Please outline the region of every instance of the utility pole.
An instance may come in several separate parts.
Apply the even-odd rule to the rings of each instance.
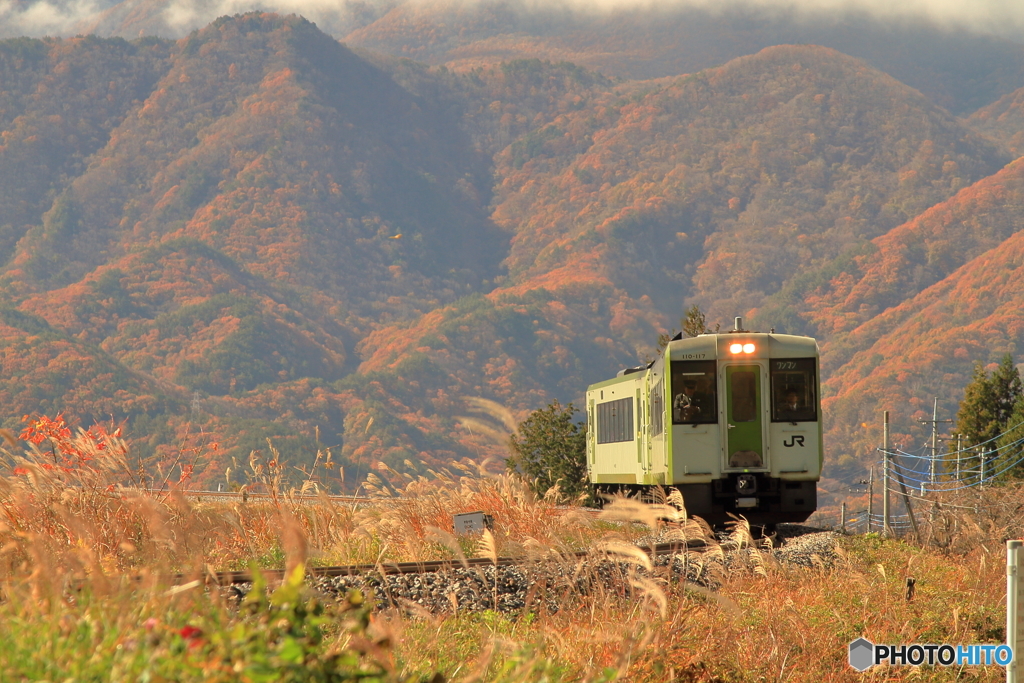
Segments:
[[[946,423],[951,423],[955,421],[951,419],[943,420],[938,420],[937,415],[937,406],[938,400],[935,396],[933,403],[933,415],[931,420],[919,420],[923,424],[931,423],[932,429],[931,438],[930,481],[933,485],[936,480],[937,442],[938,435],[937,428],[937,424],[941,422]]]
[[[890,507],[889,484],[890,461],[889,444],[889,411],[883,411],[883,492],[883,522],[882,526],[883,534],[890,537],[894,536],[890,523]]]
[[[874,470],[873,466],[871,467],[869,477],[869,492],[868,509],[867,528],[867,532],[870,533],[872,528],[873,502],[873,492]]]
[[[907,513],[916,538],[920,541],[920,535],[913,512],[906,485],[902,475],[898,468],[893,471],[899,483]]]
[[[962,434],[957,433],[956,474],[956,481],[959,482],[961,477],[961,470],[962,448]]]
[[[932,426],[931,443],[930,480],[930,483],[934,484],[936,477],[937,438],[937,397],[935,397],[933,404],[933,414],[931,422]]]
[[[841,503],[841,531],[845,536],[846,530],[846,522],[847,518],[846,507],[846,503],[845,501]]]
[[[980,482],[979,486],[983,489],[985,484],[986,470],[986,462],[988,450],[986,446],[981,449],[980,476]]]

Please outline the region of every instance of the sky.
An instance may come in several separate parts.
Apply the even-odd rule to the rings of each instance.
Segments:
[[[1024,0],[820,0],[511,0],[527,6],[550,8],[556,2],[579,11],[593,12],[649,8],[674,9],[693,7],[711,11],[728,11],[740,8],[755,9],[760,12],[795,12],[799,15],[818,20],[851,12],[870,15],[882,20],[925,20],[943,26],[999,35],[1024,41]],[[155,0],[164,4],[163,19],[167,26],[182,33],[207,23],[218,16],[257,9],[303,14],[328,30],[333,26],[342,29],[354,11],[403,2],[433,2],[437,0]],[[0,0],[0,36],[27,35],[37,37],[45,35],[66,35],[80,28],[82,23],[113,4],[117,0]],[[490,0],[442,0],[464,4]]]
[[[95,0],[74,0],[58,5],[45,0],[37,2],[16,2],[12,0],[0,0],[0,35],[7,37],[26,35],[33,37],[62,34],[78,21],[95,13],[100,9]]]

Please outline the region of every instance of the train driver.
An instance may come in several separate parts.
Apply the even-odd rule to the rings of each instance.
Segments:
[[[692,422],[700,412],[700,408],[695,395],[696,391],[696,385],[693,381],[683,383],[683,390],[674,397],[673,404],[674,423],[685,423]]]
[[[786,392],[784,402],[779,411],[779,416],[783,419],[795,420],[799,418],[803,419],[805,411],[803,404],[798,393],[795,389],[791,389]]]
[[[715,403],[713,393],[709,392],[706,381],[688,379],[683,382],[681,391],[673,398],[673,421],[677,424],[693,424],[715,422]]]

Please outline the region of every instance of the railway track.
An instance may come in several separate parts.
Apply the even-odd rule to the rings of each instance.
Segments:
[[[716,592],[732,571],[764,570],[769,564],[812,569],[827,568],[842,560],[838,534],[832,531],[795,525],[777,534],[778,547],[716,547],[713,539],[694,539],[688,542],[652,542],[647,545],[612,545],[559,555],[486,558],[308,567],[305,578],[308,587],[325,598],[343,597],[355,589],[371,596],[377,609],[397,608],[418,615],[492,611],[511,615],[538,609],[553,613],[573,605],[580,596],[597,595],[639,596],[648,594],[648,587],[672,591],[676,585],[707,594]],[[247,596],[257,578],[252,571],[221,571],[199,577],[193,573],[170,577],[180,590],[201,586],[214,587],[230,600],[240,600]],[[272,586],[286,578],[284,569],[266,569],[259,572],[261,578]],[[651,561],[647,570],[636,565],[645,564],[637,553],[644,552]]]
[[[494,560],[487,558],[468,558],[464,561],[456,559],[395,563],[363,564],[317,567],[309,567],[306,572],[313,577],[337,577],[348,576],[417,574],[432,573],[468,568],[497,567],[515,566],[545,561],[541,559],[518,557],[501,557]],[[679,543],[663,543],[639,548],[652,558],[680,552],[685,548],[694,550],[706,547],[706,542],[699,540],[693,540],[685,544]],[[253,582],[254,577],[252,571],[225,571],[208,574],[207,582],[224,586]],[[285,570],[277,569],[260,570],[261,577],[269,581],[278,581],[284,578]],[[578,559],[601,556],[601,550],[576,551],[570,556]],[[179,575],[175,577],[178,582],[186,580],[186,575]]]
[[[307,574],[313,577],[354,577],[372,575],[397,575],[434,573],[468,568],[505,567],[543,562],[544,558],[516,557],[500,557],[495,560],[488,558],[476,558],[405,562],[384,562],[373,564],[362,564],[307,567]],[[684,550],[704,550],[708,544],[704,539],[691,539],[685,543],[675,542],[635,546],[653,559],[678,553]],[[209,573],[206,578],[207,583],[226,586],[253,582],[253,572],[246,570],[213,572]],[[810,535],[819,534],[825,530],[791,524],[791,529],[779,538],[784,542]],[[261,576],[268,581],[282,581],[286,573],[283,569],[260,569]],[[603,555],[601,549],[577,551],[567,557],[582,559],[589,557],[599,558]],[[176,582],[194,579],[194,575],[175,575]]]
[[[654,543],[649,546],[616,546],[547,557],[510,557],[420,562],[369,564],[310,568],[305,579],[309,587],[321,595],[343,597],[354,589],[372,596],[377,609],[397,608],[419,615],[492,610],[512,615],[538,609],[551,613],[570,607],[581,597],[593,595],[637,596],[647,595],[651,587],[671,591],[675,585],[700,592],[716,592],[729,573],[762,570],[770,564],[823,568],[840,561],[837,533],[805,528],[778,536],[783,545],[773,549],[765,547],[752,552],[747,548],[725,547],[723,552],[700,552],[713,549],[714,541],[692,541],[684,546],[696,552],[682,553],[682,543]],[[207,578],[208,585],[218,585],[230,598],[239,599],[248,594],[253,576],[249,571],[211,573]],[[272,584],[283,578],[284,571],[274,570],[260,573]],[[644,563],[637,551],[645,552],[650,560],[650,572],[636,565]]]
[[[201,501],[205,499],[210,500],[234,500],[243,502],[251,500],[279,500],[309,502],[316,502],[325,498],[329,501],[348,504],[371,501],[370,497],[364,496],[327,495],[323,496],[319,494],[279,494],[275,495],[263,492],[209,491],[181,491],[182,495],[188,499]],[[147,490],[151,494],[160,494],[169,492],[158,490]]]

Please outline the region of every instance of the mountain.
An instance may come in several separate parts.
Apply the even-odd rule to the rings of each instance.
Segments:
[[[415,288],[428,298],[475,281],[495,268],[500,255],[486,239],[496,239],[481,202],[486,200],[486,166],[454,123],[444,122],[444,113],[424,110],[392,80],[305,22],[250,16],[218,22],[185,42],[152,93],[118,126],[88,169],[68,185],[38,227],[26,233],[7,270],[15,286],[29,291],[50,290],[77,280],[94,268],[139,247],[202,234],[215,248],[258,267],[260,274],[288,285],[329,290],[351,302],[353,316],[380,315],[389,295]],[[373,301],[355,302],[346,289],[374,284]],[[284,235],[291,226],[302,226],[302,239],[291,243]],[[424,271],[453,273],[427,282]],[[328,280],[307,278],[311,271],[329,272]],[[271,32],[260,22],[285,22]],[[397,233],[408,233],[404,242],[386,240]],[[331,267],[340,261],[351,265],[343,271]],[[443,244],[439,230],[456,242]]]
[[[861,249],[861,254],[845,260],[843,269],[806,297],[807,316],[816,334],[829,340],[829,362],[834,367],[844,366],[853,354],[871,343],[873,333],[865,335],[861,328],[866,324],[876,326],[893,317],[881,317],[882,313],[895,310],[927,288],[944,281],[965,264],[997,247],[1024,228],[1021,209],[1024,204],[1024,159],[1018,159],[998,172],[962,190],[948,200],[932,207],[912,220],[875,239]]]
[[[495,155],[496,184],[493,219],[512,234],[504,275],[489,294],[432,312],[414,326],[392,326],[373,334],[374,349],[357,348],[364,361],[359,371],[390,379],[377,401],[384,403],[390,387],[404,388],[397,406],[423,405],[405,391],[412,356],[458,379],[457,392],[492,399],[516,411],[539,405],[551,394],[571,399],[587,384],[652,353],[656,333],[672,324],[691,300],[705,304],[713,320],[726,320],[819,267],[829,267],[849,249],[859,249],[972,182],[999,170],[1006,156],[913,90],[851,58],[820,47],[775,47],[691,77],[626,84],[604,89],[600,82],[568,80],[565,70],[531,61],[478,76],[510,84],[522,79],[541,101],[542,84],[576,87],[573,97],[548,96],[550,124],[537,106],[536,125]],[[508,125],[516,120],[518,102],[496,98],[488,109]],[[805,327],[808,322],[796,314],[764,323]]]
[[[611,10],[577,9],[558,4],[542,7],[531,3],[501,0],[467,3],[448,0],[436,2],[406,2],[387,7],[382,16],[345,36],[345,43],[460,70],[524,57],[573,62],[612,76],[642,80],[693,73],[778,44],[817,44],[863,59],[876,68],[924,92],[932,101],[957,113],[967,113],[1019,87],[1024,71],[1024,47],[1019,42],[936,25],[924,20],[877,19],[856,11],[816,12],[806,10],[728,6],[709,9],[683,4],[624,6]]]
[[[17,243],[4,264],[3,287],[19,312],[38,315],[62,335],[142,376],[170,398],[146,402],[125,386],[120,410],[55,386],[53,402],[71,406],[81,419],[156,419],[171,398],[185,404],[195,391],[209,398],[207,431],[225,433],[224,420],[279,419],[274,394],[298,392],[286,413],[318,393],[317,387],[352,371],[352,347],[376,324],[406,320],[458,298],[498,272],[501,237],[484,210],[490,189],[486,162],[444,110],[438,112],[302,19],[250,15],[218,22],[175,46],[159,77],[104,135],[95,153],[54,199],[35,225],[13,227]],[[36,387],[10,387],[9,416],[40,410]],[[15,326],[6,344],[42,364],[29,326]],[[310,436],[326,408],[316,410],[299,428]],[[8,156],[4,147],[0,167],[13,176],[20,158]],[[331,420],[330,443],[340,444],[341,418]],[[89,383],[94,370],[75,372],[71,382]],[[46,56],[47,43],[26,42]],[[183,410],[177,430],[193,416]],[[49,50],[59,52],[65,44],[56,40]],[[275,384],[275,391],[254,391]]]
[[[195,0],[100,0],[86,4],[60,0],[47,3],[15,0],[5,6],[0,37],[95,34],[101,36],[182,38],[220,16],[243,11],[300,12],[324,31],[351,46],[464,71],[525,58],[572,62],[612,77],[643,80],[698,72],[777,44],[811,44],[824,46],[866,60],[870,65],[925,93],[933,102],[963,116],[1020,87],[1024,70],[1024,47],[1008,25],[1003,38],[922,18],[876,17],[853,8],[760,7],[747,3],[725,3],[712,8],[681,2],[639,7],[627,3],[597,6],[562,3],[541,5],[520,0],[353,0],[324,4],[208,2]]]
[[[687,75],[623,81],[571,63],[521,59],[460,71],[344,46],[305,19],[256,13],[222,18],[180,40],[80,38],[0,41],[0,240],[0,385],[5,427],[16,428],[22,415],[63,410],[80,422],[123,421],[140,457],[169,478],[192,468],[200,484],[243,483],[249,453],[308,471],[326,446],[346,474],[332,474],[332,486],[354,488],[374,466],[423,474],[461,458],[501,458],[517,421],[552,399],[576,400],[586,385],[646,359],[689,304],[700,303],[715,323],[743,314],[764,328],[818,333],[828,371],[830,458],[851,478],[874,447],[852,432],[892,396],[912,406],[910,391],[961,386],[972,358],[996,354],[1010,343],[998,336],[976,336],[942,373],[892,391],[859,389],[908,362],[914,316],[929,309],[936,286],[958,292],[957,274],[1016,236],[1020,167],[1002,141],[864,61],[822,46],[778,45]],[[975,308],[964,325],[1004,315]]]
[[[998,170],[1007,160],[991,145],[910,88],[850,57],[819,47],[778,46],[692,76],[623,86],[595,107],[565,114],[509,146],[496,157],[501,183],[496,190],[494,217],[498,224],[515,233],[508,258],[509,277],[518,283],[589,254],[599,254],[612,280],[636,299],[648,295],[660,311],[677,316],[683,297],[701,304],[713,320],[730,320],[735,314],[754,316],[763,300],[799,275],[900,224],[967,185]],[[801,321],[782,315],[761,315],[762,325],[801,332]]]
[[[0,157],[0,250],[6,260],[29,225],[37,224],[67,180],[84,172],[89,158],[107,144],[112,130],[122,123],[135,102],[148,97],[166,66],[171,44],[150,39],[131,43],[119,39],[103,40],[90,37],[65,40],[39,40],[19,39],[0,42],[0,129],[3,133]]]
[[[1019,156],[1024,149],[1024,88],[1020,88],[1004,95],[996,101],[972,113],[967,119],[967,123],[980,132],[989,136],[1003,144],[1014,156]]]
[[[1024,234],[1018,232],[964,264],[947,277],[856,328],[849,334],[859,349],[831,375],[825,387],[825,407],[832,419],[826,439],[845,446],[837,455],[830,477],[845,478],[862,471],[865,461],[879,444],[879,410],[891,410],[893,443],[919,444],[926,430],[916,421],[930,419],[933,395],[939,398],[941,416],[955,415],[959,397],[949,387],[963,387],[970,381],[974,364],[978,361],[990,369],[1004,353],[1018,353],[1018,342],[1024,327],[1024,279],[1021,268],[1024,263]],[[867,457],[858,461],[857,453]]]

